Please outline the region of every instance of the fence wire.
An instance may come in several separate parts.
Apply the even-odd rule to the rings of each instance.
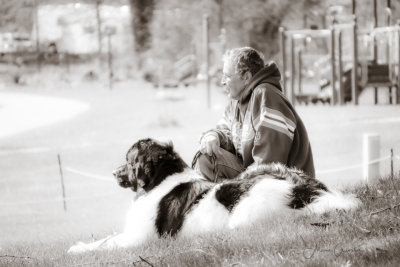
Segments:
[[[90,199],[101,198],[113,196],[120,193],[113,193],[103,194],[87,196],[71,197],[50,199],[34,201],[5,202],[1,202],[0,206],[13,206],[35,204],[40,204],[57,202],[70,201]],[[95,174],[79,170],[69,167],[64,167],[63,170],[70,173],[74,174],[91,179],[100,181],[109,182],[114,182],[113,179],[109,178],[105,176]],[[364,166],[364,163],[361,163],[338,168],[316,171],[318,174],[322,174],[338,172],[353,169]],[[390,159],[396,159],[400,161],[400,156],[396,154],[395,155],[382,157],[368,162],[367,165],[371,165]]]

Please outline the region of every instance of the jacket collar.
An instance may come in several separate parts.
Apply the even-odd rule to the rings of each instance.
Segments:
[[[252,93],[257,86],[262,83],[269,83],[273,85],[281,91],[282,91],[282,88],[280,84],[281,75],[276,63],[272,61],[271,61],[262,69],[255,74],[251,79],[248,85],[246,86],[241,95],[239,101],[240,106],[243,106],[242,110],[245,110],[250,99],[250,97]]]

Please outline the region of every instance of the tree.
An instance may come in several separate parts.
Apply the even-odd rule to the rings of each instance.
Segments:
[[[149,26],[153,16],[154,5],[155,6],[154,0],[129,0],[132,16],[132,20],[133,32],[135,40],[135,49],[139,54],[145,52],[150,48],[151,43],[151,34]]]
[[[0,0],[0,30],[4,32],[18,32],[29,33],[32,31],[34,6],[34,0],[13,1],[5,0]]]

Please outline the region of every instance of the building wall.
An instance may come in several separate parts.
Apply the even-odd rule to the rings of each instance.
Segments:
[[[99,47],[96,12],[96,5],[92,4],[51,4],[47,5],[42,5],[38,7],[38,15],[39,41],[43,47],[52,42],[56,43],[59,52],[65,52],[77,54],[89,54],[99,52]],[[107,35],[105,34],[106,28],[110,27],[115,28],[115,34],[111,36],[112,44],[112,51],[116,54],[124,54],[133,50],[133,39],[131,27],[131,13],[128,5],[123,5],[119,6],[113,5],[100,5],[100,12],[102,35],[101,45],[103,54],[107,52]],[[33,32],[32,36],[35,39],[37,33]],[[34,31],[37,27],[33,27]]]

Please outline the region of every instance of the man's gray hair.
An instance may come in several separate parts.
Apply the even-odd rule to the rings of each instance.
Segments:
[[[235,68],[235,72],[238,73],[242,77],[248,70],[253,76],[265,66],[264,57],[262,53],[253,48],[249,47],[242,47],[240,48],[236,48],[226,51],[223,58],[224,63],[229,61],[233,63]]]

